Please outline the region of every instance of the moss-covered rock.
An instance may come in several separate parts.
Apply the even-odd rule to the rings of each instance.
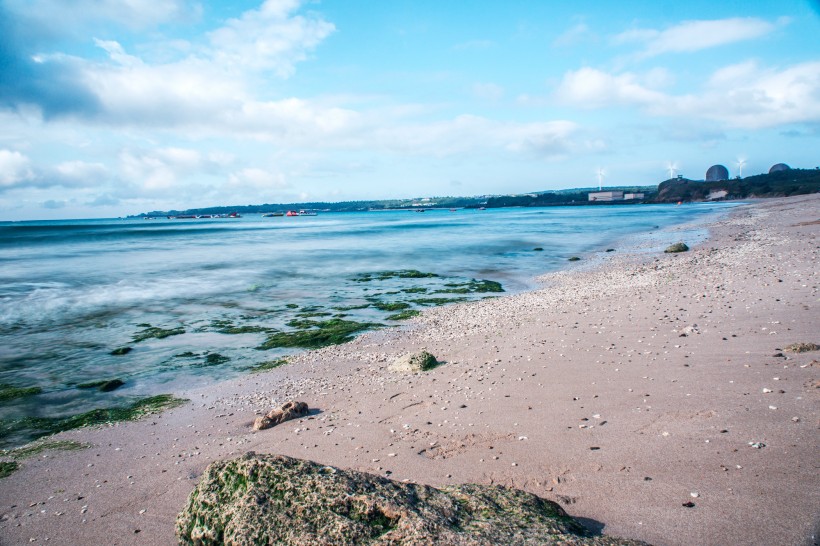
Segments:
[[[124,346],[125,347],[120,347],[115,349],[110,352],[111,355],[116,356],[120,356],[125,355],[131,352],[133,349],[132,347]]]
[[[40,394],[43,390],[39,387],[18,387],[8,384],[0,384],[0,402]]]
[[[132,339],[135,343],[149,339],[163,339],[171,336],[184,334],[186,330],[182,327],[179,327],[168,329],[146,325],[139,325],[144,327],[144,329],[134,335]]]
[[[581,259],[582,258],[575,256],[571,256],[573,257],[568,258],[568,261],[573,262],[580,261]]]
[[[102,392],[110,392],[119,388],[125,384],[125,382],[117,378],[118,379],[102,380],[78,384],[76,388],[85,389],[97,389]]]
[[[430,353],[426,351],[420,351],[409,353],[395,360],[389,367],[390,371],[407,372],[417,372],[430,370],[440,364],[438,360]]]
[[[814,344],[816,343],[794,343],[787,346],[783,349],[789,352],[797,353],[810,352],[820,350],[820,345]]]
[[[678,242],[666,248],[664,252],[667,253],[676,253],[685,252],[689,250],[689,248],[686,244],[682,242]]]
[[[210,464],[177,520],[176,529],[180,544],[201,546],[221,544],[244,545],[267,544],[294,545],[439,545],[639,545],[644,543],[603,536],[592,536],[556,503],[523,491],[488,485],[460,485],[440,489],[409,483],[402,483],[356,471],[347,471],[285,456],[255,454],[251,452],[240,458]]]

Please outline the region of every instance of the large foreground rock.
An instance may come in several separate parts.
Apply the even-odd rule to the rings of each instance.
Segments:
[[[555,503],[522,491],[498,486],[464,485],[437,489],[427,486],[397,482],[360,472],[343,470],[285,456],[257,455],[251,452],[240,458],[214,463],[209,466],[177,521],[177,533],[181,544],[209,545],[214,544],[241,545],[273,544],[296,545],[430,545],[538,545],[551,544],[574,545],[636,545],[644,543],[602,536],[589,537],[583,527],[569,516]]]

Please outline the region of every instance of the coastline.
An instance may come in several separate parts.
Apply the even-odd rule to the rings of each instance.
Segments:
[[[436,486],[453,483],[493,483],[521,488],[555,501],[595,531],[657,544],[811,544],[820,498],[816,460],[820,403],[816,387],[819,352],[772,357],[793,342],[817,342],[817,224],[798,225],[820,219],[820,195],[760,201],[735,209],[719,219],[708,218],[709,239],[681,255],[646,252],[607,254],[596,263],[543,275],[541,288],[508,296],[428,310],[405,327],[364,334],[348,344],[299,354],[287,366],[184,393],[190,404],[137,422],[63,433],[55,437],[90,443],[91,448],[72,452],[51,451],[23,462],[20,469],[0,483],[0,533],[11,543],[62,543],[173,544],[173,521],[207,464],[248,451],[282,454]],[[255,433],[249,427],[255,416],[291,398],[307,402],[314,415]],[[423,347],[447,363],[423,375],[398,375],[385,369],[397,356]],[[748,443],[766,443],[758,450]]]

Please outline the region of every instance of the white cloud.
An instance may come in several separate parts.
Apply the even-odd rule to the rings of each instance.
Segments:
[[[555,93],[556,99],[564,103],[572,104],[585,108],[597,108],[615,105],[652,105],[666,100],[664,95],[641,84],[637,75],[632,73],[612,74],[592,68],[583,68],[576,71],[571,71],[565,74]]]
[[[292,13],[300,7],[301,2],[294,0],[268,0],[257,10],[250,10],[242,14],[240,18],[228,20],[222,28],[210,33],[210,39],[215,51],[213,55],[216,61],[224,66],[237,67],[248,67],[258,70],[272,70],[281,77],[288,77],[293,73],[295,64],[306,59],[309,51],[313,49],[335,30],[335,26],[317,15],[301,16]]]
[[[737,17],[717,20],[700,20],[686,21],[661,31],[652,29],[633,29],[617,35],[612,39],[615,44],[637,43],[644,45],[639,57],[651,57],[667,53],[693,52],[728,44],[758,38],[774,31],[781,24],[786,24],[788,20],[781,20],[776,24],[757,18],[748,17],[744,18]]]
[[[280,173],[274,173],[258,168],[246,168],[229,175],[229,184],[243,190],[251,189],[256,190],[267,190],[280,189],[288,187],[284,176]]]
[[[199,151],[176,148],[162,148],[157,150],[145,151],[139,151],[123,150],[120,155],[120,170],[125,179],[130,182],[141,191],[151,193],[161,193],[176,189],[192,174],[203,171],[207,166]]]
[[[29,180],[33,179],[34,175],[29,158],[19,152],[5,149],[0,149],[0,186],[10,187]]]
[[[820,119],[820,62],[808,62],[781,69],[760,67],[756,62],[746,62],[721,68],[711,75],[700,92],[683,95],[668,94],[649,87],[649,83],[663,83],[667,76],[649,73],[642,75],[627,73],[614,74],[590,68],[567,72],[553,95],[560,102],[584,108],[598,108],[630,105],[642,108],[653,116],[720,121],[729,127],[755,129],[801,123],[817,123]]]

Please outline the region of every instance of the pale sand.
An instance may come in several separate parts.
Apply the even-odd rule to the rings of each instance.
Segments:
[[[820,194],[754,203],[711,225],[709,240],[684,254],[600,252],[593,268],[588,255],[578,266],[544,277],[545,288],[533,292],[429,311],[406,328],[367,334],[348,344],[304,354],[285,367],[185,394],[193,403],[144,421],[62,434],[58,437],[88,442],[94,447],[78,452],[55,452],[22,462],[22,469],[0,482],[0,544],[174,544],[174,520],[207,463],[251,450],[288,455],[434,485],[468,482],[512,485],[559,502],[593,529],[659,544],[815,544],[820,518],[820,363],[820,352],[772,356],[792,342],[820,342],[818,286]],[[254,417],[293,397],[319,410],[312,416],[257,433],[249,429]],[[400,354],[423,347],[447,363],[424,374],[392,374],[385,367]],[[677,242],[673,232],[663,244]]]

